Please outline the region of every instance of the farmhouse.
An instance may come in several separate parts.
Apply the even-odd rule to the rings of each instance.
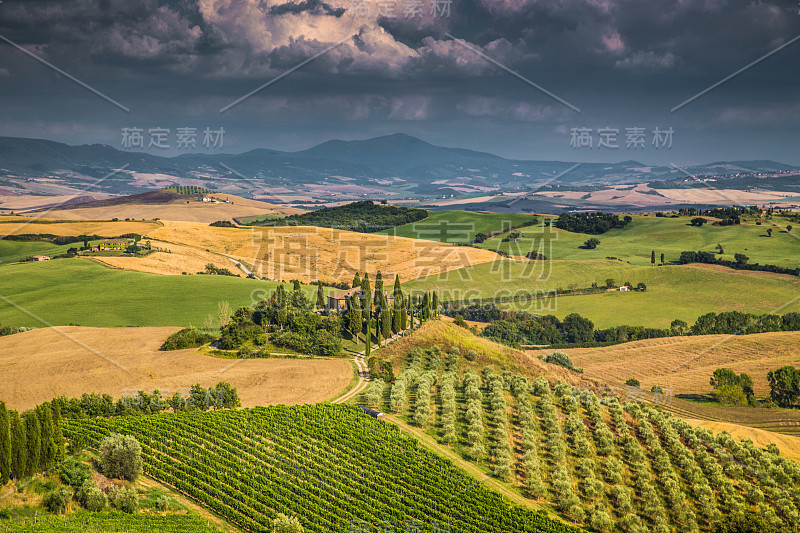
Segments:
[[[106,240],[98,244],[96,248],[97,251],[104,250],[124,250],[127,246],[127,242],[118,240]]]
[[[342,313],[349,310],[350,302],[355,295],[360,294],[361,287],[356,287],[327,296],[327,301],[326,312],[337,311],[335,312]],[[390,304],[394,302],[394,295],[392,293],[386,297]],[[373,289],[372,294],[374,299],[375,290]]]
[[[33,262],[34,261],[44,261],[51,260],[51,257],[42,255],[36,255],[32,257]]]
[[[622,292],[625,292],[630,290],[630,287],[628,286],[620,286],[618,290]]]

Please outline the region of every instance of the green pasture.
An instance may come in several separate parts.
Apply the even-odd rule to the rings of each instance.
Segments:
[[[10,326],[45,327],[49,325],[74,325],[104,327],[147,326],[202,326],[209,315],[217,315],[219,301],[227,301],[233,310],[270,296],[278,283],[233,277],[201,275],[169,276],[111,269],[85,258],[75,258],[4,266],[0,268],[0,324]],[[316,298],[316,287],[304,286],[304,292],[313,302]]]

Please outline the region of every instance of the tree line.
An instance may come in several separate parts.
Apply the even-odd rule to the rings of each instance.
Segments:
[[[0,402],[0,487],[12,479],[20,480],[51,468],[63,459],[65,441],[60,428],[61,413],[58,404],[46,402],[22,413],[7,409],[5,403]]]
[[[781,315],[758,315],[734,311],[719,313],[708,313],[699,317],[691,327],[681,319],[674,320],[668,328],[657,328],[623,325],[596,330],[592,321],[576,313],[569,314],[562,320],[553,315],[537,315],[522,311],[505,311],[492,304],[486,305],[475,304],[468,306],[447,309],[446,313],[457,318],[488,323],[480,335],[510,346],[531,345],[583,345],[612,344],[637,340],[683,335],[746,334],[783,331],[800,331],[800,313],[792,312]]]
[[[274,226],[312,226],[343,229],[365,233],[371,233],[422,220],[428,217],[428,212],[424,209],[396,206],[379,205],[369,200],[365,200],[334,207],[325,207],[316,211],[292,215],[276,220],[267,220],[257,223],[257,225]]]
[[[685,251],[680,254],[679,261],[680,264],[698,263],[721,265],[733,269],[770,272],[779,274],[800,275],[800,269],[796,268],[788,268],[770,264],[762,265],[758,263],[749,263],[749,259],[745,254],[735,253],[733,262],[730,260],[718,259],[713,252],[699,251]]]

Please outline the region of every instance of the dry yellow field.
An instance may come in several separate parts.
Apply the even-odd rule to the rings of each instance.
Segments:
[[[220,220],[231,220],[235,218],[262,215],[287,215],[305,212],[300,209],[242,198],[231,195],[214,193],[213,197],[228,200],[232,203],[207,203],[195,201],[183,204],[179,203],[159,204],[126,204],[103,207],[92,207],[69,209],[62,209],[50,212],[49,216],[70,220],[104,220],[114,218],[127,218],[153,220],[157,218],[167,220],[209,223]]]
[[[105,256],[92,258],[99,262],[114,267],[143,272],[166,275],[180,275],[184,272],[194,274],[204,270],[206,265],[211,263],[218,267],[227,268],[236,275],[244,275],[229,258],[197,248],[152,240],[151,245],[156,248],[170,251],[168,252],[154,252],[143,257],[111,257]]]
[[[109,329],[69,326],[36,330],[0,338],[0,398],[11,408],[22,410],[58,396],[78,397],[85,392],[107,393],[116,398],[143,390],[159,389],[165,395],[184,390],[196,383],[206,387],[225,380],[237,387],[243,406],[323,402],[345,390],[354,375],[351,363],[343,359],[322,360],[318,359],[302,360],[267,359],[233,360],[200,355],[195,349],[161,352],[157,350],[165,338],[179,328],[167,327]]]
[[[8,216],[0,216],[0,235],[25,234],[50,234],[60,236],[96,235],[103,237],[114,237],[129,233],[144,234],[160,226],[160,222],[130,221],[89,221],[81,222],[71,221],[65,222],[47,218]],[[47,215],[52,217],[52,212]]]
[[[700,426],[711,430],[716,433],[726,431],[738,440],[743,439],[750,439],[756,447],[765,447],[771,443],[777,445],[782,455],[791,460],[800,461],[800,437],[792,436],[730,423],[691,419],[683,419],[693,426]]]
[[[701,393],[710,392],[709,380],[715,369],[723,367],[729,368],[738,373],[746,372],[753,378],[755,394],[764,395],[769,391],[766,375],[771,370],[787,365],[800,366],[800,332],[777,332],[740,336],[718,335],[675,337],[637,341],[605,347],[572,349],[564,350],[571,358],[576,367],[583,368],[587,375],[618,385],[633,377],[640,381],[643,389],[649,390],[652,385],[659,385],[663,388],[672,387],[674,393]]]
[[[327,228],[299,227],[219,228],[194,223],[165,221],[163,226],[149,232],[146,236],[161,241],[185,245],[235,258],[254,268],[258,274],[273,280],[330,281],[351,281],[356,272],[368,272],[373,276],[380,269],[387,280],[397,274],[405,280],[496,260],[499,256],[493,252],[469,247],[459,247],[428,241],[399,237],[359,233]]]

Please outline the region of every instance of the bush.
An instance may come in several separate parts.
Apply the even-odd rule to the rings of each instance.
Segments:
[[[541,357],[544,362],[557,365],[574,371],[578,373],[583,373],[583,369],[575,368],[569,356],[562,352],[558,351],[551,354]]]
[[[73,487],[80,487],[89,476],[90,474],[90,467],[78,459],[73,457],[69,457],[63,462],[59,468],[60,477],[62,482]]]
[[[102,511],[105,507],[107,503],[107,498],[103,492],[99,489],[94,481],[88,478],[81,486],[76,495],[78,500],[84,508],[89,511],[96,512]]]
[[[170,497],[166,495],[158,496],[154,502],[153,507],[156,511],[160,511],[162,512],[166,511],[170,508],[172,501]]]
[[[139,496],[137,491],[133,488],[118,488],[113,491],[111,495],[111,501],[114,507],[126,513],[134,513],[139,507]]]
[[[721,404],[727,406],[748,406],[748,399],[741,386],[737,385],[729,385],[725,384],[718,387],[715,391],[716,397]]]
[[[59,514],[63,514],[66,510],[73,497],[73,490],[69,487],[63,486],[45,495],[42,503],[46,509],[52,513]]]
[[[99,463],[101,471],[108,477],[131,480],[135,480],[142,472],[141,446],[136,438],[130,435],[112,434],[101,441]]]
[[[207,332],[201,331],[195,328],[185,328],[169,336],[159,349],[163,351],[177,350],[198,347],[214,340],[216,337]]]
[[[631,379],[626,380],[625,385],[627,386],[639,388],[640,387],[640,383],[637,379],[633,378],[629,378]]]
[[[289,517],[281,513],[278,513],[277,517],[273,520],[272,533],[303,533],[303,528],[299,521],[296,517]]]
[[[477,359],[477,352],[473,350],[469,350],[465,356],[464,355],[466,361],[473,362]]]

